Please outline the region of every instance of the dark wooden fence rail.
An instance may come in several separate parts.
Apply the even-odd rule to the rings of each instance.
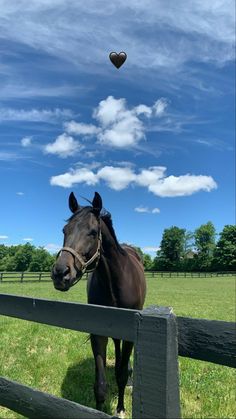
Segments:
[[[30,272],[26,271],[24,272],[0,272],[0,283],[25,282],[51,282],[51,272]],[[172,272],[162,271],[164,272],[158,271],[146,271],[145,273],[147,278],[162,277],[174,277],[197,278],[205,277],[224,276],[235,276],[236,272],[231,271],[229,272]],[[87,279],[87,275],[86,273],[82,279]]]
[[[183,272],[163,271],[146,271],[145,273],[147,277],[154,277],[158,276],[161,277],[176,277],[195,278],[206,277],[225,276],[235,276],[236,272],[234,271],[214,272]]]
[[[181,317],[175,317],[171,308],[152,306],[142,311],[122,309],[84,304],[70,303],[4,294],[0,294],[0,314],[64,328],[134,341],[133,418],[176,418],[180,416],[178,365],[178,355],[203,360],[236,368],[235,323],[231,322],[214,321]],[[39,417],[57,418],[65,417],[90,418],[107,418],[111,417],[95,410],[32,389],[4,378],[0,378],[0,404],[28,417]],[[61,409],[56,407],[58,399],[60,402]],[[68,407],[68,414],[64,413]]]

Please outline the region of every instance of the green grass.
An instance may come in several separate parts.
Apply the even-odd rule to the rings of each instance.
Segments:
[[[94,363],[89,342],[86,342],[86,334],[11,318],[0,315],[0,375],[52,394],[69,399],[88,406],[95,407],[93,391],[94,373]],[[172,306],[176,315],[230,321],[235,321],[234,307],[235,303],[235,281],[233,277],[215,277],[211,278],[148,278],[148,289],[145,307],[153,304],[167,306]],[[230,368],[209,363],[179,357],[180,373],[181,406],[183,418],[235,418],[236,414],[235,395],[235,370]],[[51,283],[36,283],[0,284],[0,292],[14,294],[67,301],[86,302],[86,281],[82,281],[67,293],[62,293],[55,291]],[[107,413],[114,414],[117,401],[117,389],[114,376],[114,354],[113,343],[110,339],[108,347],[107,378],[109,385],[109,391],[105,408]],[[21,416],[7,409],[0,407],[0,418],[20,418]],[[126,389],[126,400],[127,418],[131,417],[131,389]]]

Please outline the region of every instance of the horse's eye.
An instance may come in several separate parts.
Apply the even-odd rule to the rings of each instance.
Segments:
[[[97,233],[97,231],[95,230],[91,230],[88,235],[91,236],[96,237]]]

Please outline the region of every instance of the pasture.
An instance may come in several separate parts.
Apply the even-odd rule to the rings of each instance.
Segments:
[[[0,346],[0,375],[58,396],[70,399],[95,408],[93,391],[94,375],[94,362],[89,342],[86,334],[15,319],[0,316],[0,331],[1,335]],[[153,305],[172,306],[176,315],[227,321],[235,321],[234,309],[235,303],[235,279],[231,277],[218,277],[208,278],[148,278],[147,283],[148,288],[145,306]],[[181,405],[183,418],[234,418],[236,414],[235,397],[235,370],[230,368],[209,363],[179,357],[180,372]],[[6,293],[68,301],[86,303],[86,281],[82,281],[67,293],[61,293],[55,290],[52,283],[32,283],[0,284],[0,293]],[[112,414],[115,410],[117,393],[114,372],[114,355],[113,342],[111,341],[108,347],[107,375],[109,384],[109,392],[106,404],[106,412]],[[0,417],[7,418],[18,418],[22,416],[0,407]],[[126,398],[127,418],[131,417],[131,391],[128,387],[126,391]]]

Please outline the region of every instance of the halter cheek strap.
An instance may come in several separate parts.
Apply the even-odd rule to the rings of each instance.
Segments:
[[[64,247],[59,251],[58,256],[59,256],[62,251],[66,251],[72,254],[80,263],[82,267],[81,272],[82,270],[82,274],[89,272],[93,272],[96,268],[100,259],[101,247],[102,240],[102,236],[101,229],[100,230],[98,240],[97,250],[96,251],[94,255],[86,262],[84,260],[80,254],[78,253],[73,249],[69,247]],[[90,269],[86,269],[96,260],[96,264],[94,268],[89,270]],[[74,284],[79,281],[77,281],[73,283],[74,286]]]

